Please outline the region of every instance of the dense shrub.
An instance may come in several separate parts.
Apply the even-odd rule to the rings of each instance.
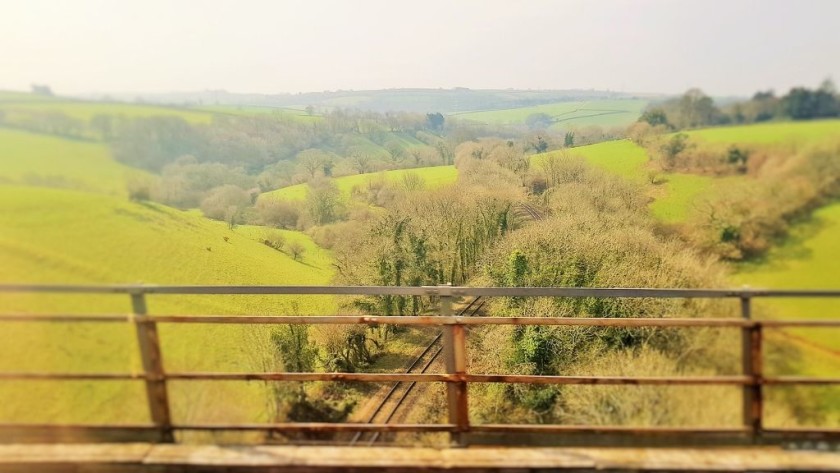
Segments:
[[[286,239],[284,235],[280,231],[274,230],[266,230],[263,241],[264,244],[279,251],[283,251],[284,247],[286,243]]]
[[[305,205],[310,222],[315,225],[321,225],[331,223],[341,219],[344,216],[345,208],[341,193],[334,181],[330,179],[313,179],[308,185]]]
[[[127,179],[127,191],[130,200],[138,202],[148,201],[152,199],[153,191],[155,184],[151,178],[146,178],[139,176],[132,176]]]
[[[262,198],[257,201],[255,208],[261,225],[289,229],[296,229],[300,216],[300,203],[268,198]]]
[[[471,280],[475,285],[541,287],[712,287],[724,285],[721,269],[712,258],[703,257],[685,243],[658,235],[655,224],[646,213],[647,198],[638,186],[589,167],[583,161],[561,157],[541,168],[552,184],[544,194],[546,217],[508,234],[482,257],[480,276]],[[648,328],[531,326],[527,327],[485,327],[471,332],[471,369],[487,372],[556,375],[589,374],[608,374],[625,365],[644,369],[648,362],[661,366],[662,373],[733,373],[737,367],[737,356],[731,348],[738,335],[711,330],[693,331]],[[514,385],[505,387],[477,386],[471,393],[477,400],[474,414],[483,421],[573,422],[577,423],[671,425],[670,414],[693,419],[688,401],[663,394],[662,390],[644,389],[629,392],[622,388],[588,388]],[[695,299],[591,298],[493,298],[487,310],[498,315],[542,317],[654,317],[721,316],[734,313],[735,307],[721,302]]]
[[[403,192],[379,215],[360,225],[360,229],[335,242],[334,251],[339,283],[355,285],[432,285],[444,283],[462,284],[473,278],[480,256],[514,227],[513,204],[525,198],[522,188],[514,184],[519,178],[510,171],[492,162],[483,162],[468,157],[462,162],[457,188],[447,188],[428,191]],[[416,314],[423,310],[423,301],[413,298],[387,296],[356,301],[357,305],[368,311],[386,314]]]
[[[251,204],[251,197],[248,192],[234,185],[224,185],[211,190],[201,202],[201,207],[202,212],[206,217],[227,222],[231,227],[236,224],[241,223],[243,210]]]

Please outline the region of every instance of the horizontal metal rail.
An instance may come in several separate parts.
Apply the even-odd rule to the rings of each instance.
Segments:
[[[352,432],[454,432],[458,427],[453,424],[393,424],[293,422],[289,423],[255,424],[172,424],[171,429],[186,431],[227,431]],[[750,429],[743,427],[638,427],[587,425],[543,424],[477,424],[470,427],[473,433],[514,433],[518,432],[539,433],[619,433],[639,435],[749,435]],[[126,430],[156,430],[157,426],[150,424],[24,424],[6,423],[0,425],[0,430],[63,430],[67,431]],[[840,429],[816,427],[812,428],[788,428],[766,429],[762,433],[798,437],[810,434],[840,438]]]
[[[56,433],[97,431],[138,437],[156,432],[161,442],[174,441],[173,431],[352,432],[449,432],[455,442],[462,442],[462,434],[538,434],[542,433],[647,436],[741,436],[755,441],[768,436],[804,438],[840,438],[839,429],[769,429],[763,426],[763,388],[769,386],[809,386],[840,385],[840,378],[793,376],[764,377],[762,359],[763,330],[789,328],[840,328],[840,320],[754,320],[749,302],[756,297],[793,298],[831,297],[840,299],[840,290],[696,289],[606,288],[474,288],[445,286],[421,287],[242,286],[62,285],[0,284],[0,293],[129,294],[133,310],[131,314],[0,314],[0,323],[126,323],[135,328],[143,367],[141,373],[86,372],[67,373],[27,372],[0,372],[0,382],[37,381],[136,381],[145,383],[152,425],[0,424],[0,433],[48,431]],[[207,372],[171,372],[164,369],[157,328],[159,324],[271,324],[439,326],[446,334],[442,348],[447,372],[443,373]],[[743,373],[736,375],[702,376],[618,376],[578,375],[560,376],[468,373],[466,361],[466,326],[515,325],[680,329],[703,328],[729,328],[741,330]],[[252,424],[183,424],[172,421],[166,384],[173,381],[348,382],[390,383],[395,382],[446,383],[450,422],[441,424],[294,423]],[[743,390],[743,425],[735,428],[640,427],[575,425],[539,425],[471,424],[468,413],[468,385],[476,383],[500,383],[546,385],[683,386],[733,386]],[[144,297],[151,295],[268,295],[429,296],[440,301],[440,316],[317,315],[148,315]],[[696,318],[674,317],[648,318],[572,317],[464,317],[450,315],[453,296],[496,297],[643,298],[722,298],[740,300],[742,318]]]
[[[145,380],[199,381],[203,380],[226,381],[279,381],[302,382],[320,381],[339,382],[371,382],[376,383],[399,382],[419,382],[424,383],[445,382],[492,383],[554,385],[771,385],[825,385],[840,384],[840,378],[789,376],[768,377],[757,380],[747,376],[663,376],[659,377],[643,376],[559,376],[537,375],[473,374],[382,373],[267,372],[260,373],[252,372],[241,373],[233,372],[170,372],[158,377],[135,373],[57,373],[35,372],[2,372],[0,376],[0,380],[37,381],[51,380],[55,381],[106,380],[120,381]]]
[[[473,318],[457,316],[371,316],[346,315],[324,316],[292,316],[276,315],[268,316],[226,315],[153,315],[141,316],[129,314],[54,314],[46,315],[24,314],[0,314],[0,322],[91,323],[139,323],[204,324],[234,324],[238,325],[259,324],[366,325],[398,325],[421,326],[471,325],[515,325],[560,326],[629,327],[710,327],[737,327],[746,328],[760,326],[770,328],[806,327],[823,328],[840,327],[840,319],[832,320],[748,320],[732,318],[632,318],[556,317],[485,317]]]
[[[798,290],[741,288],[737,289],[687,289],[665,288],[584,288],[562,287],[474,287],[428,286],[414,287],[404,286],[178,286],[136,285],[47,285],[25,284],[0,284],[0,292],[115,294],[123,294],[226,295],[386,295],[427,296],[432,295],[506,297],[553,297],[636,298],[741,298],[745,297],[804,298],[840,297],[840,290],[830,289]]]
[[[29,314],[0,314],[0,322],[87,323],[124,323],[131,322],[142,323],[266,325],[295,324],[308,325],[409,325],[432,326],[457,325],[557,325],[599,327],[746,327],[787,328],[791,327],[840,328],[840,319],[832,320],[760,320],[697,318],[612,318],[578,317],[483,317],[472,319],[468,317],[412,316],[309,315],[297,315],[293,316],[277,315],[153,315],[144,316],[109,314],[98,315],[88,314],[51,314],[47,315]]]

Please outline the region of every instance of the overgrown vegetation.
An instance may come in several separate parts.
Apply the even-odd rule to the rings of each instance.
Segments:
[[[772,150],[751,156],[745,165],[749,172],[749,178],[734,183],[698,204],[697,209],[690,220],[688,237],[701,247],[709,249],[725,258],[736,260],[752,258],[765,254],[773,244],[778,242],[787,235],[791,225],[809,216],[813,210],[840,197],[840,143],[835,141],[814,145],[798,151]]]
[[[444,283],[465,284],[474,276],[477,262],[484,252],[517,225],[513,213],[513,205],[525,198],[524,189],[517,183],[521,180],[511,171],[492,161],[465,156],[459,160],[459,179],[455,187],[436,190],[405,192],[387,206],[383,215],[363,221],[361,231],[349,233],[333,247],[339,281],[346,284],[375,285],[434,285]],[[419,314],[424,308],[421,299],[393,296],[385,296],[376,299],[355,301],[357,306],[389,315]]]
[[[572,287],[694,287],[722,285],[722,272],[713,260],[702,257],[682,242],[657,236],[654,223],[644,212],[646,198],[638,187],[587,166],[581,159],[566,158],[554,164],[547,182],[551,183],[542,199],[548,217],[510,233],[484,257],[477,284],[497,286]],[[570,327],[520,327],[512,328],[482,328],[471,345],[477,370],[494,373],[505,372],[554,375],[592,373],[597,359],[611,358],[617,366],[629,364],[640,367],[639,359],[655,360],[660,369],[673,373],[702,372],[731,372],[734,368],[734,354],[714,339],[723,335],[710,332],[689,334],[672,330]],[[650,397],[658,394],[607,390],[607,395],[612,398],[610,410],[594,409],[580,390],[531,386],[481,387],[474,393],[482,398],[475,413],[484,421],[570,422],[608,424],[643,420],[646,425],[668,425],[674,418],[690,416],[690,405],[669,397],[668,406]],[[627,299],[565,299],[503,298],[492,302],[491,312],[502,315],[548,317],[641,317],[700,316],[712,312],[723,314],[729,309],[715,303],[694,301]],[[639,405],[660,405],[661,415],[640,419],[636,414]],[[505,356],[482,356],[503,349]],[[593,402],[600,397],[590,392]]]

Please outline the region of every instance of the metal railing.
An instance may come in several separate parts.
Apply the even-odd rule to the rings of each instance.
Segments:
[[[455,445],[469,442],[465,434],[586,434],[602,439],[650,438],[688,444],[710,438],[741,442],[776,442],[781,440],[840,439],[840,429],[769,429],[764,426],[763,386],[840,385],[840,379],[796,376],[765,377],[762,362],[764,330],[795,327],[840,328],[840,320],[753,320],[752,301],[757,298],[840,298],[839,290],[673,289],[563,288],[377,287],[259,286],[157,286],[133,285],[87,286],[71,285],[0,285],[0,293],[126,294],[132,299],[132,314],[93,315],[66,315],[0,314],[0,322],[67,322],[132,323],[135,328],[143,370],[140,374],[104,372],[84,373],[0,372],[0,382],[31,380],[132,380],[145,382],[151,425],[100,424],[0,424],[0,439],[64,441],[76,438],[110,440],[138,440],[173,442],[176,431],[262,431],[267,433],[314,432],[449,432]],[[201,372],[165,371],[157,329],[159,324],[297,324],[437,326],[442,329],[445,373]],[[710,327],[739,329],[742,333],[742,374],[722,376],[567,376],[480,374],[467,371],[467,327],[475,325],[506,325],[681,328]],[[171,416],[167,380],[325,381],[446,383],[449,422],[440,424],[288,423],[256,424],[202,424],[174,423]],[[518,383],[544,385],[715,385],[741,386],[743,390],[743,422],[738,428],[644,427],[576,425],[473,424],[469,417],[468,387],[470,383]],[[269,295],[430,296],[439,301],[438,316],[284,316],[148,315],[146,304],[147,295]],[[740,300],[741,318],[664,318],[466,317],[453,315],[453,299],[464,296],[483,297],[642,298],[720,298]]]

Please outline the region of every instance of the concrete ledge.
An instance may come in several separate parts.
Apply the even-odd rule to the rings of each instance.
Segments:
[[[399,447],[227,446],[141,444],[90,444],[74,445],[52,444],[14,444],[0,445],[0,472],[147,472],[210,472],[281,471],[285,472],[370,471],[404,472],[423,471],[531,471],[557,470],[582,471],[606,470],[619,471],[840,471],[840,452],[790,451],[774,447],[714,448],[506,448],[477,447],[460,449],[406,448]]]

